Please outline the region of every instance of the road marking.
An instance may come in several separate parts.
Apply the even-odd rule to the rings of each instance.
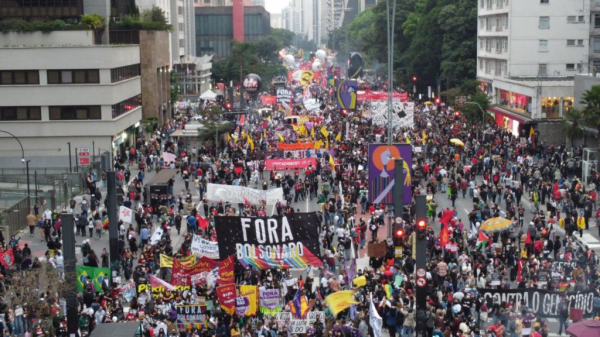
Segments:
[[[559,321],[555,318],[548,318],[546,319],[550,322],[557,322]]]

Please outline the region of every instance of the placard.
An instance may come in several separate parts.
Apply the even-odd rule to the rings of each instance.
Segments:
[[[200,257],[204,256],[211,259],[219,259],[219,250],[217,242],[212,242],[201,237],[197,235],[194,235],[192,241],[191,248],[190,246],[191,252]]]
[[[276,91],[277,103],[284,103],[288,104],[291,102],[292,96],[293,95],[292,91],[285,88],[278,88]]]
[[[207,186],[206,199],[213,201],[228,201],[233,204],[245,203],[247,199],[249,202],[258,204],[260,200],[265,200],[267,204],[273,205],[278,201],[284,200],[283,189],[279,188],[272,189],[265,191],[246,187],[229,185],[215,184],[209,184]]]

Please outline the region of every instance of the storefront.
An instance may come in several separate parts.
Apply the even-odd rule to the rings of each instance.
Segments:
[[[499,89],[497,92],[497,100],[498,104],[519,113],[524,114],[530,116],[532,109],[532,98],[529,96],[505,90]]]
[[[565,114],[573,108],[574,102],[574,97],[542,97],[542,118],[554,119],[558,119],[563,118],[564,114]]]
[[[112,147],[113,155],[115,156],[119,155],[123,158],[126,158],[127,156],[128,149],[135,146],[137,139],[139,135],[140,124],[139,122],[133,125],[132,125],[120,133],[113,136]]]
[[[523,117],[517,116],[516,114],[508,112],[498,108],[489,108],[487,113],[493,116],[497,125],[505,129],[510,131],[514,136],[520,136],[521,132],[527,120]]]
[[[493,96],[494,92],[493,84],[491,82],[481,81],[480,81],[479,85],[479,89],[484,93],[488,94],[489,96]]]

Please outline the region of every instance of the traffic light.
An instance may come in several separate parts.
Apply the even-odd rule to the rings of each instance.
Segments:
[[[413,82],[416,82],[417,81],[417,77],[415,76],[412,77]]]
[[[441,99],[437,98],[435,100],[436,105],[439,105],[440,104],[440,100]]]
[[[225,105],[225,107],[226,111],[230,111],[232,107],[232,104],[229,102],[228,101]]]
[[[420,240],[424,240],[426,237],[426,233],[427,223],[425,219],[417,219],[416,224],[417,238]]]
[[[404,230],[401,224],[396,224],[394,230],[394,245],[397,246],[402,245],[402,242],[404,234]]]
[[[344,115],[344,117],[348,115],[348,111],[345,109],[342,109],[341,111],[343,117]]]
[[[454,114],[457,119],[460,115],[460,111],[455,111]]]

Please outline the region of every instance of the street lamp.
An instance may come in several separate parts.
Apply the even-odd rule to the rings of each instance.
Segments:
[[[482,113],[482,130],[485,126],[485,113],[480,104],[476,102],[465,102],[466,104],[470,104],[477,105],[481,111]],[[483,145],[483,131],[482,131],[481,136],[481,141]]]
[[[30,191],[29,170],[29,162],[32,160],[26,160],[24,154],[24,149],[18,137],[17,137],[13,134],[7,131],[1,130],[0,131],[1,132],[7,134],[14,138],[19,143],[21,150],[22,153],[21,162],[26,164],[27,185],[27,203],[29,209],[30,207]]]

